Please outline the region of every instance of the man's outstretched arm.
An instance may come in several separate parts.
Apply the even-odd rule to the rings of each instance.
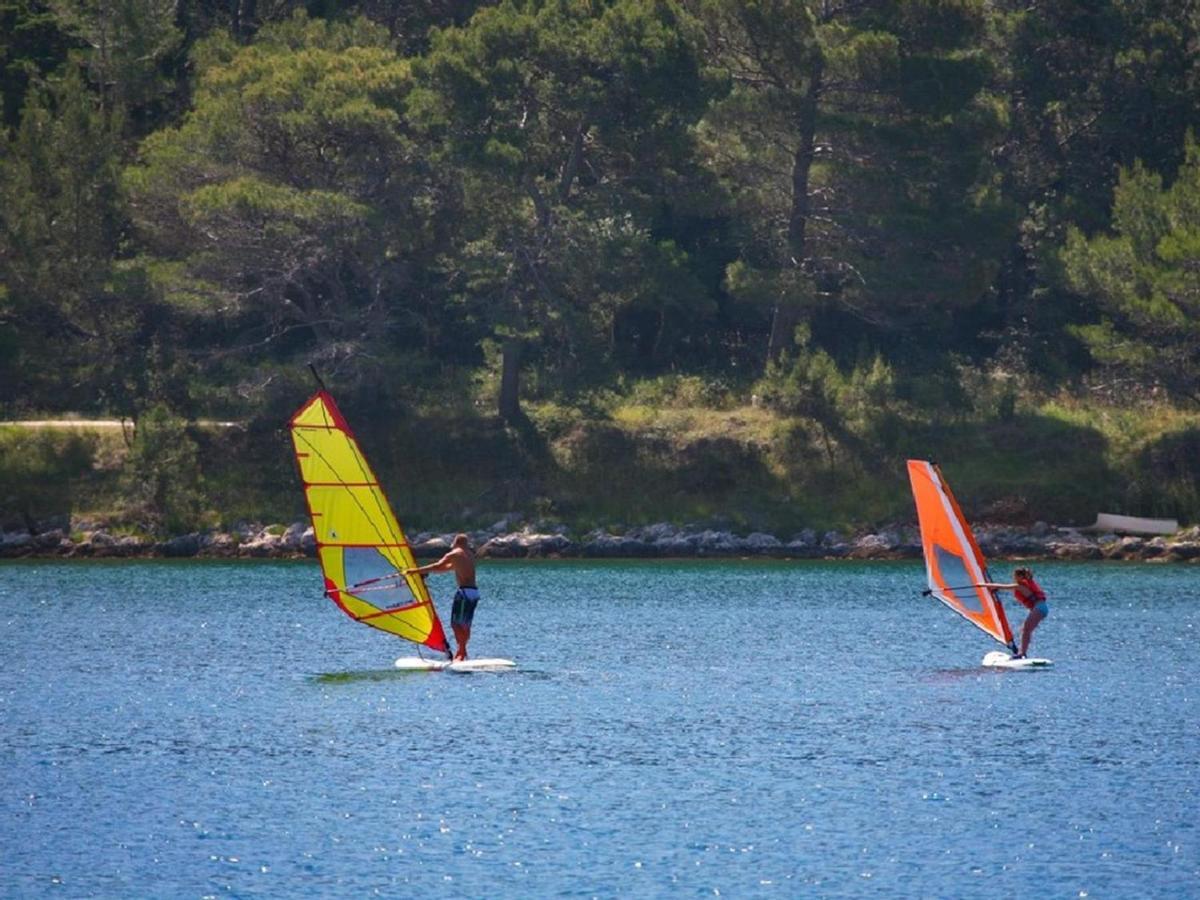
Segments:
[[[404,574],[425,574],[429,573],[454,570],[454,557],[457,551],[452,550],[446,554],[436,562],[423,566],[407,569],[405,570]]]

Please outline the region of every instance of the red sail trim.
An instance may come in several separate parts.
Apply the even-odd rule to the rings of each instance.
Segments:
[[[311,396],[298,410],[289,421],[289,427],[297,429],[334,430],[341,430],[350,435],[354,434],[330,394],[322,389]],[[307,410],[312,403],[318,399],[322,401],[324,407],[333,423],[331,424],[303,423],[296,422],[300,415]]]
[[[342,592],[350,594],[361,600],[365,599],[361,595],[367,593],[375,593],[385,591],[394,591],[399,589],[404,582],[398,581],[395,583],[389,584],[368,582],[366,586],[360,584],[340,589]],[[403,608],[412,608],[418,605],[424,605],[424,600]]]
[[[377,583],[373,580],[362,584],[358,584],[340,588],[327,589],[326,594],[334,592],[347,594],[363,602],[373,602],[361,597],[365,593],[374,593],[399,590],[406,585],[403,580],[397,579],[393,584]],[[415,608],[426,605],[426,601],[418,599],[414,603],[389,608],[393,612]]]
[[[377,609],[369,600],[357,596],[351,587],[340,587],[325,572],[325,565],[341,582],[346,580],[340,550],[380,550],[385,557],[402,550],[389,564],[400,568],[411,564],[411,548],[380,484],[348,424],[328,392],[322,388],[297,410],[290,420],[295,456],[305,488],[305,502],[314,523],[323,515],[323,529],[329,536],[350,528],[358,529],[353,542],[317,541],[326,595],[349,617],[386,632],[445,653],[450,649],[441,623],[426,587],[399,580],[394,589],[410,594],[415,602],[360,616],[361,605]],[[320,460],[334,477],[347,476],[356,480],[304,483],[305,467],[311,467],[313,458]],[[353,504],[329,506],[329,488],[355,488],[346,492]],[[369,543],[372,530],[380,539]],[[356,611],[349,609],[350,598],[354,598]],[[327,509],[314,509],[314,503]]]
[[[420,602],[404,607],[398,607],[365,616],[359,616],[352,612],[340,599],[337,595],[343,592],[335,586],[326,588],[326,593],[345,614],[356,621],[362,622],[367,619],[375,618],[389,614],[431,604]],[[433,615],[430,632],[424,641],[413,641],[440,652],[449,653],[450,649],[442,625],[432,609]],[[327,585],[332,585],[332,581],[326,580]]]
[[[339,595],[342,593],[342,589],[338,588],[336,584],[329,578],[325,577],[326,588],[325,593],[346,615],[352,618],[357,618],[356,614],[351,611],[342,601]]]
[[[423,601],[419,601],[411,604],[380,610],[374,613],[358,616],[356,616],[357,620],[364,621],[414,609],[430,605]]]
[[[318,428],[323,426],[312,425],[307,423],[301,424],[297,421],[302,413],[304,413],[313,403],[321,397],[322,392],[318,391],[307,399],[298,409],[289,420],[288,424],[290,429]]]
[[[449,644],[445,636],[440,620],[435,615],[432,622],[432,629],[429,636],[424,643],[432,649],[449,654],[450,652]]]
[[[333,421],[334,427],[344,431],[349,435],[353,436],[353,432],[331,395],[326,390],[320,390],[318,394],[328,410]]]

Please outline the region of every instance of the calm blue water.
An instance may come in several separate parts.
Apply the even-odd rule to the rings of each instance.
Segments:
[[[937,604],[917,596],[924,579],[919,563],[490,563],[483,566],[473,653],[517,658],[515,674],[402,674],[388,668],[402,644],[349,621],[321,596],[314,563],[11,563],[0,564],[0,889],[5,897],[397,896],[402,897],[659,896],[1200,897],[1199,569],[1179,566],[1046,564],[1037,568],[1053,609],[1033,647],[1058,663],[1051,671],[1005,674],[976,666],[992,642]],[[432,582],[444,608],[451,588],[443,575]]]

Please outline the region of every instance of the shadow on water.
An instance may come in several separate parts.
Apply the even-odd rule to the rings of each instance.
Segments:
[[[436,675],[441,674],[438,670],[408,669],[384,669],[340,672],[320,673],[309,676],[309,680],[318,684],[348,684],[370,682],[378,682],[405,679],[414,676]]]
[[[1053,667],[1005,668],[979,665],[970,667],[936,669],[925,674],[924,680],[932,682],[953,682],[971,678],[994,677],[1001,677],[1013,675],[1025,675],[1037,672],[1051,672]]]
[[[430,669],[418,669],[392,668],[371,670],[319,673],[308,676],[309,681],[316,684],[330,685],[381,682],[405,679],[416,676],[442,676],[465,677],[470,676],[491,677],[516,674],[514,670],[491,670],[461,671]],[[534,670],[524,669],[519,672],[525,678],[536,680],[550,680],[551,674]]]
[[[939,682],[951,682],[990,673],[987,669],[981,666],[976,667],[946,668],[932,670],[924,673],[924,680]]]

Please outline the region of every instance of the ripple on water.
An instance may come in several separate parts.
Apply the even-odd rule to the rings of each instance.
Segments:
[[[978,667],[989,642],[936,605],[919,600],[919,563],[489,563],[472,648],[518,659],[517,671],[466,679],[394,670],[397,643],[350,622],[322,598],[312,563],[215,563],[7,564],[0,576],[0,621],[5,622],[0,673],[0,880],[12,895],[139,895],[275,894],[590,895],[1034,895],[1174,897],[1193,895],[1200,880],[1197,823],[1200,746],[1196,722],[1194,573],[1184,567],[1045,564],[1040,572],[1056,612],[1037,634],[1037,651],[1057,660],[1049,672],[1003,673]]]

